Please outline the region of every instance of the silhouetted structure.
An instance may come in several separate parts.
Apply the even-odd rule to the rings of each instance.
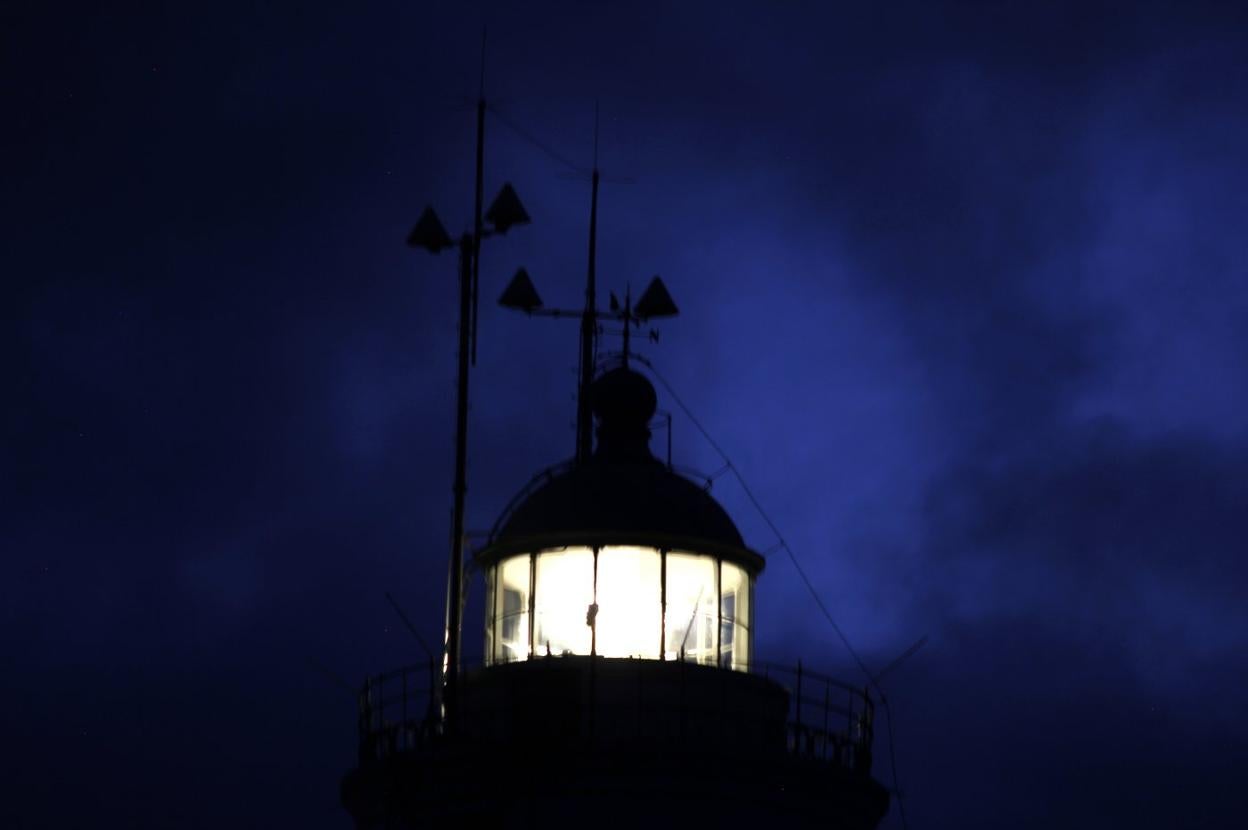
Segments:
[[[589,252],[584,310],[547,310],[525,269],[519,269],[499,303],[531,315],[581,319],[576,457],[538,474],[504,510],[474,561],[485,576],[484,665],[460,667],[460,629],[469,364],[475,354],[478,263],[481,239],[530,220],[513,189],[507,184],[483,218],[481,210],[485,100],[478,100],[474,230],[454,242],[430,208],[421,215],[407,243],[434,253],[457,246],[460,254],[460,325],[453,528],[445,658],[370,678],[359,695],[359,765],[342,779],[342,801],[360,830],[443,826],[736,827],[778,822],[787,827],[874,828],[888,809],[888,792],[870,776],[874,707],[868,691],[803,669],[764,665],[753,655],[754,585],[765,564],[704,486],[672,470],[660,461],[648,449],[658,396],[649,380],[630,367],[630,331],[651,319],[674,316],[679,310],[657,276],[635,304],[627,292],[622,306],[612,293],[608,310],[596,308],[595,245],[599,170],[592,171]],[[623,323],[623,352],[614,366],[602,367],[596,357],[599,320]]]
[[[536,477],[506,509],[474,560],[486,576],[485,664],[462,672],[453,719],[444,716],[433,666],[412,667],[372,678],[361,693],[359,764],[343,781],[342,800],[360,828],[431,827],[467,820],[470,826],[757,826],[873,828],[887,811],[888,792],[870,777],[873,707],[867,691],[797,667],[786,672],[753,659],[754,584],[765,562],[746,546],[731,519],[703,487],[667,468],[647,448],[657,395],[646,377],[620,365],[598,376],[591,389],[598,442],[591,458],[549,469]]]

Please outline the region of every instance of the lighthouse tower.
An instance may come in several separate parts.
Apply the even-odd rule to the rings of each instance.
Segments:
[[[657,408],[656,390],[647,378],[624,363],[599,372],[589,390],[596,437],[592,455],[542,472],[504,510],[474,562],[485,578],[484,664],[461,669],[451,702],[444,700],[440,669],[429,663],[370,678],[361,693],[359,763],[342,781],[342,800],[358,828],[476,827],[761,827],[875,828],[888,809],[888,792],[872,778],[873,703],[868,691],[803,668],[768,665],[754,652],[755,586],[765,565],[705,486],[676,472],[649,451],[650,423]]]

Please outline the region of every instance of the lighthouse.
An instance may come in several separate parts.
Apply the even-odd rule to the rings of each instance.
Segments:
[[[755,594],[765,557],[748,546],[733,520],[710,493],[710,480],[686,475],[672,465],[670,422],[666,459],[657,458],[649,445],[659,396],[630,348],[630,331],[678,311],[663,282],[656,276],[634,305],[631,296],[598,309],[595,268],[599,175],[596,158],[592,176],[586,305],[582,310],[546,310],[525,269],[517,271],[499,304],[525,314],[581,320],[576,456],[537,473],[499,513],[484,543],[467,552],[464,529],[470,363],[475,361],[480,241],[530,221],[514,189],[507,183],[484,215],[481,198],[486,104],[482,95],[477,106],[476,207],[473,229],[454,241],[428,207],[407,239],[410,246],[432,252],[458,250],[460,292],[455,492],[444,653],[367,679],[359,692],[357,760],[341,783],[341,801],[359,830],[455,827],[823,828],[853,830],[875,829],[888,810],[890,793],[871,775],[875,709],[869,689],[822,674],[804,664],[776,665],[755,651],[755,633],[761,624]],[[465,575],[470,570],[484,582],[483,660],[474,666],[461,664],[462,618]],[[597,342],[601,320],[622,324],[623,352],[599,357]]]
[[[875,828],[888,808],[888,791],[871,776],[874,708],[869,691],[802,667],[770,665],[755,654],[756,585],[764,569],[764,557],[747,546],[733,521],[702,484],[675,471],[650,451],[650,425],[658,403],[655,388],[646,376],[623,363],[600,370],[589,388],[596,438],[592,456],[543,470],[505,507],[473,562],[485,581],[484,663],[462,668],[453,709],[445,707],[437,667],[417,665],[371,678],[360,693],[360,743],[357,766],[343,779],[342,799],[358,828],[461,827],[756,827],[779,821],[783,827]]]

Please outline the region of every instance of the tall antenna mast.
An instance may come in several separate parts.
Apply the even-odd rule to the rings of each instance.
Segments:
[[[472,306],[471,327],[471,364],[475,367],[477,356],[478,301],[479,287],[479,256],[482,233],[483,170],[484,136],[486,103],[484,93],[486,42],[486,29],[484,25],[482,29],[479,85],[479,95],[477,105],[477,126],[475,168],[475,194],[471,299]]]
[[[596,231],[599,184],[598,151],[599,126],[598,105],[595,101],[594,162],[591,179],[591,203],[586,298],[585,310],[582,315],[581,336],[580,377],[578,393],[577,430],[577,447],[576,458],[579,463],[587,462],[592,452],[592,422],[589,392],[593,379],[596,330]]]
[[[482,239],[506,233],[509,228],[529,223],[530,219],[511,184],[506,182],[483,217],[482,202],[484,131],[484,55],[485,33],[483,28],[482,43],[482,72],[477,111],[475,206],[471,231],[463,233],[457,241],[452,240],[431,206],[425,209],[407,239],[407,245],[436,254],[447,249],[457,249],[459,256],[459,311],[457,365],[456,431],[450,566],[448,576],[443,688],[444,721],[448,729],[455,724],[460,656],[463,601],[463,557],[465,542],[465,520],[468,413],[470,363],[475,362],[479,253]],[[490,229],[483,228],[483,219],[491,224]]]

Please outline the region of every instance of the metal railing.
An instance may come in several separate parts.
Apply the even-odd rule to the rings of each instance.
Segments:
[[[404,752],[416,751],[426,747],[441,730],[442,721],[439,674],[432,658],[427,664],[411,665],[368,678],[358,696],[359,759],[361,763]]]
[[[800,660],[796,667],[753,662],[748,672],[780,685],[788,694],[788,710],[785,726],[785,749],[790,756],[827,762],[864,774],[870,772],[874,731],[874,705],[868,690],[804,668]],[[359,693],[359,759],[362,764],[399,754],[429,748],[443,730],[438,670],[432,660],[427,663],[408,666],[369,678]],[[681,702],[681,715],[695,711],[704,716],[714,714],[714,703]],[[723,727],[730,730],[739,726],[732,717],[723,718]],[[534,659],[557,661],[563,658],[557,656]]]
[[[750,673],[762,675],[779,683],[789,692],[789,713],[787,727],[787,749],[793,755],[827,761],[861,771],[869,771],[871,764],[871,749],[874,737],[874,704],[866,687],[856,687],[827,675],[805,669],[800,659],[795,668],[775,664],[757,663],[750,666]]]

